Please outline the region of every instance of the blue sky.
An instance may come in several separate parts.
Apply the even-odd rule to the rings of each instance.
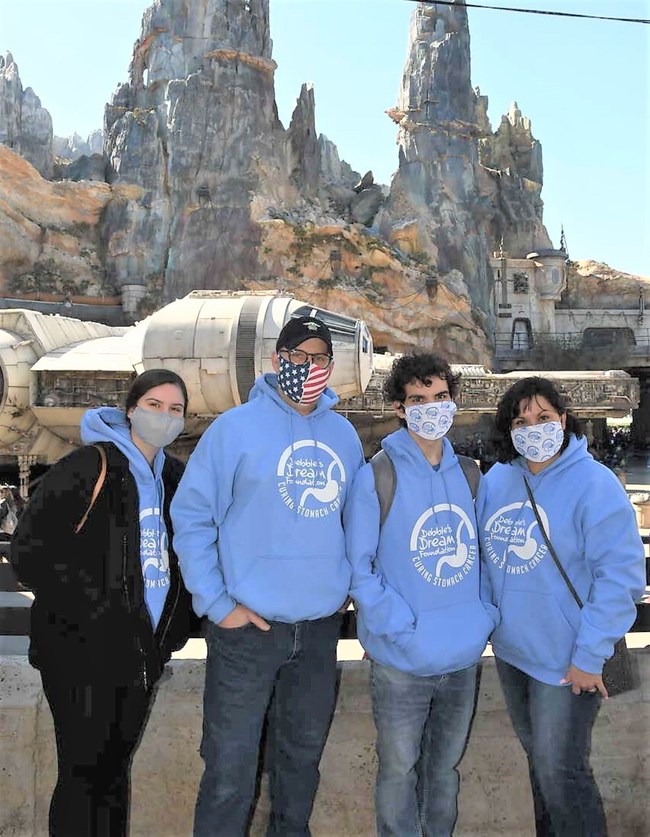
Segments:
[[[545,223],[556,246],[563,222],[571,258],[601,260],[620,270],[650,276],[650,176],[648,171],[650,67],[650,26],[536,16],[470,8],[473,84],[489,97],[489,115],[494,129],[513,99],[532,121],[533,133],[543,146]],[[383,111],[395,105],[407,48],[410,15],[415,5],[407,0],[271,0],[271,31],[277,63],[276,94],[281,119],[286,126],[302,81],[312,81],[315,86],[317,129],[338,144],[340,155],[361,172],[372,168],[376,179],[387,183],[397,165],[396,128]],[[24,87],[31,86],[52,115],[55,133],[63,136],[76,131],[84,136],[102,123],[103,107],[119,82],[126,80],[132,50],[148,0],[0,0],[0,52],[11,51],[18,65]],[[490,4],[650,19],[650,0],[481,0]]]

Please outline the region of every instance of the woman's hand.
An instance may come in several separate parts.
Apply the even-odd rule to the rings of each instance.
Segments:
[[[565,676],[560,682],[562,684],[571,684],[573,694],[579,695],[583,692],[594,693],[599,692],[605,700],[609,697],[603,682],[601,674],[589,673],[571,665],[568,670]]]
[[[217,625],[225,629],[240,628],[252,622],[258,629],[264,631],[269,631],[271,626],[258,614],[252,610],[238,603],[233,610]]]

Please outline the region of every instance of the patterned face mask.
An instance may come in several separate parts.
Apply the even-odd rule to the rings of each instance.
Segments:
[[[279,361],[278,384],[283,393],[290,399],[296,403],[307,404],[314,403],[324,391],[331,374],[332,369],[331,365],[324,369],[308,362],[303,364],[294,364],[280,356]]]
[[[559,420],[525,427],[518,427],[511,431],[511,437],[515,448],[518,453],[529,461],[537,463],[542,463],[550,459],[558,453],[564,441],[564,431]]]
[[[411,405],[404,408],[408,429],[427,440],[435,440],[444,436],[452,426],[457,407],[453,401],[442,401],[423,405]]]

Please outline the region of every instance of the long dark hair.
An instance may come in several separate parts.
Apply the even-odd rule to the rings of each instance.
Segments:
[[[493,438],[498,461],[504,463],[514,460],[518,455],[511,438],[512,421],[519,416],[522,400],[527,405],[537,396],[544,397],[560,416],[566,416],[566,421],[563,444],[560,449],[560,454],[568,446],[571,433],[579,438],[583,436],[581,423],[570,411],[567,400],[551,380],[537,376],[520,379],[506,391],[498,403],[495,421],[495,433]]]
[[[124,409],[128,416],[129,411],[136,406],[140,398],[153,388],[163,384],[172,384],[178,386],[182,393],[184,405],[184,414],[187,410],[188,400],[188,395],[186,386],[182,378],[176,373],[167,369],[159,368],[145,371],[136,377],[131,384],[126,396],[125,405]]]

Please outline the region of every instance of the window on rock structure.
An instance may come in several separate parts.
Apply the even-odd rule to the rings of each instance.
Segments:
[[[513,274],[513,293],[518,294],[524,294],[529,292],[529,283],[528,274],[525,272],[517,272]]]

